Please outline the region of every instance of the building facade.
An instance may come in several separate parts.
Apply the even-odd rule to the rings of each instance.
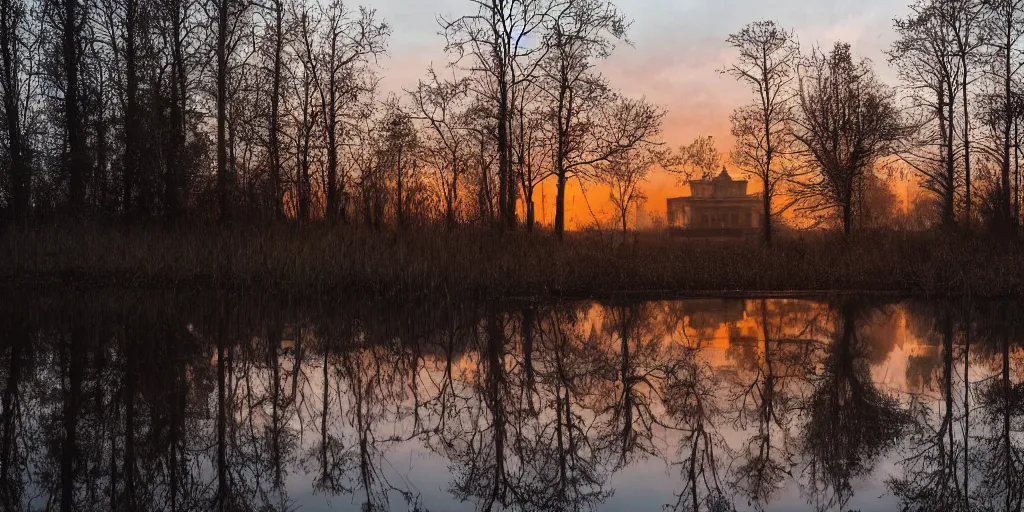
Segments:
[[[702,236],[740,236],[745,235],[759,228],[761,202],[759,196],[747,194],[747,180],[733,180],[724,167],[720,174],[714,178],[688,181],[692,195],[667,199],[667,224],[671,230],[687,235]]]

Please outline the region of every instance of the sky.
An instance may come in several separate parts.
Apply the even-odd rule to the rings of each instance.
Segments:
[[[690,142],[699,135],[713,135],[721,152],[728,152],[731,146],[728,116],[734,108],[752,100],[751,92],[735,80],[716,72],[731,62],[734,54],[724,40],[748,22],[769,18],[795,31],[805,52],[814,46],[828,48],[839,39],[850,43],[856,56],[872,59],[881,78],[895,86],[897,73],[889,67],[885,53],[894,40],[893,19],[907,16],[909,0],[619,0],[614,3],[633,22],[628,35],[631,45],[620,44],[609,58],[598,66],[613,86],[632,97],[642,96],[666,110],[663,139],[671,148]],[[396,92],[413,88],[431,64],[440,69],[448,62],[437,18],[469,13],[473,8],[471,0],[362,0],[393,28],[388,55],[380,60],[383,92]],[[599,218],[608,212],[607,193],[588,192],[589,209],[584,206],[577,186],[568,199],[570,224],[586,224],[593,209]],[[673,176],[655,174],[645,189],[651,211],[664,213],[664,199],[685,193]],[[537,208],[545,213],[549,223],[554,210],[551,206]],[[544,200],[550,203],[554,188],[550,186]]]

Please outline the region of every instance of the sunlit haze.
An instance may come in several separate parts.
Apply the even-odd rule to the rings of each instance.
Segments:
[[[783,0],[767,2],[754,0],[699,1],[693,0],[624,0],[615,3],[633,22],[628,35],[631,44],[619,44],[612,56],[598,66],[614,87],[631,96],[643,96],[666,110],[663,141],[673,148],[701,135],[714,135],[719,150],[726,154],[732,147],[728,116],[734,108],[751,100],[750,92],[740,83],[717,72],[735,57],[725,40],[727,36],[752,20],[769,19],[795,30],[802,47],[828,47],[838,40],[850,42],[856,55],[873,60],[879,75],[889,84],[896,85],[896,72],[888,65],[886,52],[895,38],[893,20],[907,15],[906,2],[886,0],[840,1],[815,1]],[[437,18],[467,13],[468,3],[463,0],[412,1],[404,0],[374,0],[367,4],[393,27],[388,56],[380,60],[382,93],[399,93],[416,85],[430,65],[440,68],[451,62],[444,50],[445,42]],[[663,216],[666,198],[689,193],[674,176],[655,173],[645,188],[647,210]],[[567,199],[570,226],[590,225],[594,219],[574,180]],[[605,186],[587,185],[589,205],[601,221],[612,214]],[[538,221],[550,223],[554,214],[554,183],[544,183],[544,206],[538,196]],[[751,182],[749,192],[758,192],[760,187]],[[902,185],[895,188],[902,198],[905,189]],[[727,163],[736,178],[742,175]]]

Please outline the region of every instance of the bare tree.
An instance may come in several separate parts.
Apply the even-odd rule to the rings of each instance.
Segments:
[[[28,160],[28,150],[26,138],[23,130],[25,81],[27,74],[26,64],[32,53],[30,35],[27,26],[27,17],[28,13],[22,0],[0,0],[0,73],[0,86],[3,96],[3,116],[5,123],[8,152],[8,162],[7,179],[10,189],[10,207],[12,219],[24,220],[29,217],[31,209],[32,183],[32,170]]]
[[[595,158],[591,151],[593,141],[591,113],[609,100],[610,92],[604,80],[594,71],[595,61],[609,56],[614,48],[614,42],[625,38],[629,23],[621,12],[611,3],[603,0],[561,1],[553,11],[544,44],[551,49],[541,64],[543,79],[542,88],[549,98],[554,135],[554,172],[556,180],[556,206],[554,230],[559,239],[563,236],[565,224],[565,192],[567,183],[577,170],[612,156],[620,150]]]
[[[790,118],[790,87],[795,75],[794,65],[800,51],[793,32],[780,27],[773,21],[760,21],[749,24],[727,38],[727,42],[739,52],[736,62],[722,71],[748,85],[756,95],[754,103],[737,109],[731,117],[732,133],[736,140],[731,159],[742,169],[760,181],[763,189],[763,235],[765,243],[770,244],[772,240],[773,201],[779,184],[787,177],[788,172],[783,169],[784,160],[791,155]]]
[[[192,92],[198,89],[195,80],[196,71],[205,65],[206,55],[199,48],[204,42],[196,21],[199,2],[195,0],[157,0],[156,19],[159,36],[162,41],[164,66],[168,69],[167,90],[161,93],[168,107],[167,126],[168,135],[163,147],[164,165],[163,182],[165,215],[172,220],[179,219],[185,215],[187,207],[188,184],[190,171],[187,150],[187,134],[189,130],[189,104],[195,101]]]
[[[373,90],[377,82],[369,66],[375,58],[384,53],[391,27],[377,19],[375,10],[363,8],[354,11],[348,8],[339,0],[332,0],[325,8],[323,13],[324,25],[320,36],[322,46],[316,61],[318,68],[316,89],[320,98],[327,150],[327,197],[326,216],[329,220],[343,218],[344,179],[339,174],[338,148],[344,135],[345,110],[351,110],[358,96]]]
[[[599,179],[610,186],[610,199],[616,211],[621,224],[623,235],[627,233],[629,211],[637,207],[638,203],[646,198],[642,188],[651,170],[665,159],[664,152],[652,144],[642,144],[635,148],[620,153],[596,165],[596,173]]]
[[[498,157],[496,149],[497,131],[487,100],[472,93],[472,101],[465,114],[465,125],[472,144],[473,156],[473,166],[476,173],[476,215],[480,221],[492,227],[501,221],[496,207],[495,191],[497,187],[494,165]]]
[[[603,104],[587,115],[587,128],[578,133],[573,142],[567,165],[563,167],[563,172],[568,176],[583,180],[599,180],[599,166],[617,159],[621,161],[628,154],[645,146],[660,144],[659,139],[664,111],[642,99],[634,100],[616,95],[613,95]],[[560,234],[556,222],[556,234]]]
[[[415,115],[425,125],[421,130],[420,158],[434,172],[435,186],[443,204],[446,229],[453,229],[458,219],[459,193],[462,178],[469,170],[471,163],[471,144],[468,138],[465,115],[468,108],[468,83],[466,79],[445,80],[440,78],[431,67],[428,71],[428,81],[420,80],[416,89],[408,93],[415,110]]]
[[[856,188],[881,158],[894,152],[896,143],[906,134],[892,91],[876,78],[867,60],[854,62],[848,43],[837,43],[829,54],[816,50],[806,58],[799,71],[799,106],[795,124],[795,136],[802,146],[802,153],[814,168],[809,180],[802,184],[804,197],[808,201],[804,208],[809,211],[836,210],[841,211],[844,234],[850,235],[852,228]]]
[[[515,96],[523,83],[533,79],[536,66],[547,47],[536,43],[549,15],[550,2],[546,0],[472,0],[477,9],[475,13],[452,19],[441,18],[439,21],[447,40],[447,50],[455,55],[457,64],[465,62],[465,69],[473,73],[477,94],[488,99],[494,109],[498,158],[498,208],[502,226],[506,229],[514,229],[516,222],[516,189],[512,165],[512,154],[510,145],[511,113]]]
[[[140,0],[124,0],[124,45],[125,77],[124,138],[124,169],[122,209],[124,213],[129,213],[132,207],[131,199],[135,186],[134,179],[140,167],[140,149],[141,110],[139,92],[140,71],[139,66],[139,45],[140,27],[141,18],[146,14],[141,12],[145,7]]]
[[[1016,227],[1016,220],[1011,212],[1011,182],[1010,178],[1011,160],[1010,149],[1014,146],[1013,131],[1013,91],[1017,77],[1024,61],[1021,57],[1020,43],[1024,37],[1024,0],[991,0],[984,3],[984,27],[991,63],[989,71],[995,98],[999,98],[997,115],[992,116],[998,133],[994,151],[999,168],[997,192],[997,223],[1001,224],[1000,229],[1010,230]]]
[[[956,96],[964,93],[960,86],[964,70],[958,57],[949,24],[943,21],[943,16],[935,2],[911,5],[912,13],[905,19],[894,22],[899,38],[890,51],[890,62],[895,64],[901,77],[908,86],[908,107],[914,118],[910,124],[915,128],[899,150],[900,159],[922,177],[922,185],[937,197],[941,205],[941,225],[948,230],[955,225],[955,206],[960,181],[956,159],[955,139]]]
[[[318,102],[314,96],[318,78],[317,73],[316,38],[319,21],[304,2],[294,2],[292,7],[296,33],[294,51],[299,59],[299,67],[296,71],[298,84],[298,89],[295,100],[297,104],[290,110],[291,123],[294,127],[295,151],[294,189],[291,195],[297,217],[303,221],[309,220],[311,213],[311,169],[313,157],[314,132],[322,115],[314,107]]]
[[[382,129],[384,140],[384,148],[387,171],[394,183],[394,208],[396,225],[400,228],[404,226],[406,218],[406,208],[408,189],[411,180],[415,178],[414,174],[418,168],[414,156],[417,150],[417,133],[410,116],[398,102],[398,98],[392,97],[383,104],[384,114],[382,121]]]
[[[270,4],[264,7],[272,17],[269,30],[271,62],[271,78],[270,111],[268,123],[269,141],[268,145],[270,178],[270,198],[273,215],[276,220],[284,217],[282,190],[282,164],[280,134],[280,108],[282,92],[282,63],[285,44],[284,37],[284,0],[270,0]]]
[[[523,198],[525,213],[524,223],[527,231],[532,232],[536,218],[534,195],[536,188],[542,181],[551,176],[552,170],[551,162],[553,155],[548,119],[544,108],[542,91],[533,84],[527,84],[516,98],[512,118],[512,155]]]
[[[63,157],[65,174],[67,178],[67,193],[71,214],[76,215],[84,215],[87,187],[88,161],[86,134],[82,112],[80,81],[83,39],[83,31],[86,24],[85,5],[78,0],[56,0],[52,14],[54,22],[61,38],[61,73],[57,79],[59,88],[63,91],[62,113],[67,152]]]
[[[240,75],[236,72],[244,69],[248,56],[254,50],[249,46],[247,54],[239,56],[239,49],[246,36],[244,28],[249,28],[251,20],[246,17],[252,4],[249,0],[212,0],[217,13],[214,20],[216,36],[216,79],[215,96],[217,115],[217,156],[216,187],[219,219],[223,222],[231,220],[238,186],[238,162],[236,155],[239,128],[248,128],[248,123],[241,127],[239,105],[233,101],[240,86],[248,77]]]
[[[228,219],[230,215],[230,202],[229,187],[231,186],[228,174],[227,133],[227,100],[228,50],[228,36],[230,28],[230,16],[229,0],[215,0],[217,10],[216,23],[217,38],[216,51],[217,58],[216,73],[217,142],[217,181],[219,216],[222,222]]]
[[[970,71],[980,58],[980,51],[986,41],[982,32],[984,0],[940,0],[942,11],[947,15],[943,17],[948,25],[953,36],[954,45],[961,72],[960,88],[962,105],[961,141],[963,145],[963,156],[965,191],[965,221],[969,229],[972,219],[971,160],[971,112],[969,106],[970,86],[977,74]]]
[[[716,147],[712,136],[699,136],[691,144],[681,147],[679,151],[679,159],[680,163],[694,171],[698,171],[703,179],[710,179],[722,167],[722,156]]]

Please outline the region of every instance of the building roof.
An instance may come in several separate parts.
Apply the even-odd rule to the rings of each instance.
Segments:
[[[756,200],[757,195],[750,195],[746,193],[748,180],[734,180],[723,165],[721,172],[716,176],[705,179],[689,180],[690,190],[690,195],[677,198],[669,198],[670,201],[690,201],[741,202]]]
[[[688,184],[702,184],[707,183],[711,184],[723,182],[747,182],[747,180],[734,180],[723,165],[722,169],[718,175],[714,177],[705,179],[698,179],[688,180]]]

